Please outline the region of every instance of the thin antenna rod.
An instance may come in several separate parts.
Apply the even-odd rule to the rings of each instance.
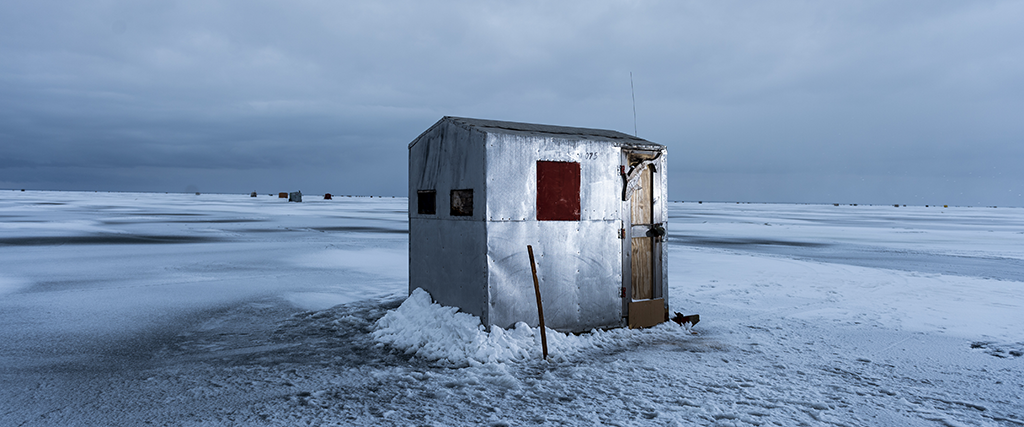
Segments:
[[[633,104],[634,127],[634,136],[637,137],[636,113],[635,102],[635,94],[633,84],[632,72],[630,72],[631,93]]]

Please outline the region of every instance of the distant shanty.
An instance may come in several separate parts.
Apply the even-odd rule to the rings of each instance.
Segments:
[[[507,328],[521,321],[536,327],[539,316],[527,246],[533,246],[547,327],[564,332],[582,332],[596,328],[649,327],[668,320],[667,249],[663,242],[667,220],[667,147],[637,137],[614,131],[452,117],[444,117],[409,144],[409,289],[424,288],[435,301],[480,317],[483,324]]]

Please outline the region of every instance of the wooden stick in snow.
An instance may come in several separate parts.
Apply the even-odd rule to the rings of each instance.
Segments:
[[[539,324],[541,336],[543,353],[543,358],[546,360],[548,356],[548,351],[542,303],[537,272],[533,250],[531,245],[527,245],[529,255],[530,259],[534,285],[536,295],[539,319]]]

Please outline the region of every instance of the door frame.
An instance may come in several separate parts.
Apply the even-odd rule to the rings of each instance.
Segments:
[[[622,310],[624,323],[629,324],[631,303],[636,308],[652,309],[656,305],[655,300],[661,300],[666,314],[668,309],[667,292],[665,292],[664,247],[664,238],[652,238],[652,300],[640,300],[644,304],[636,304],[632,298],[632,239],[634,232],[641,232],[640,227],[634,229],[632,222],[631,196],[625,192],[631,167],[630,163],[639,160],[651,160],[653,168],[651,183],[652,201],[651,211],[652,224],[667,225],[664,185],[666,181],[664,176],[667,164],[664,150],[650,150],[622,148],[620,155],[620,172],[622,176],[622,205],[621,211],[622,269]],[[659,314],[656,324],[664,321]]]

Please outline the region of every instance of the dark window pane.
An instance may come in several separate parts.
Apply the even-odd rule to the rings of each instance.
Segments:
[[[432,215],[436,214],[436,190],[418,190],[417,193],[418,214]]]
[[[451,205],[450,216],[473,216],[473,189],[462,189],[460,190],[451,190]]]
[[[580,221],[580,170],[580,162],[567,162],[537,161],[537,219],[541,221],[551,220],[556,221]]]

